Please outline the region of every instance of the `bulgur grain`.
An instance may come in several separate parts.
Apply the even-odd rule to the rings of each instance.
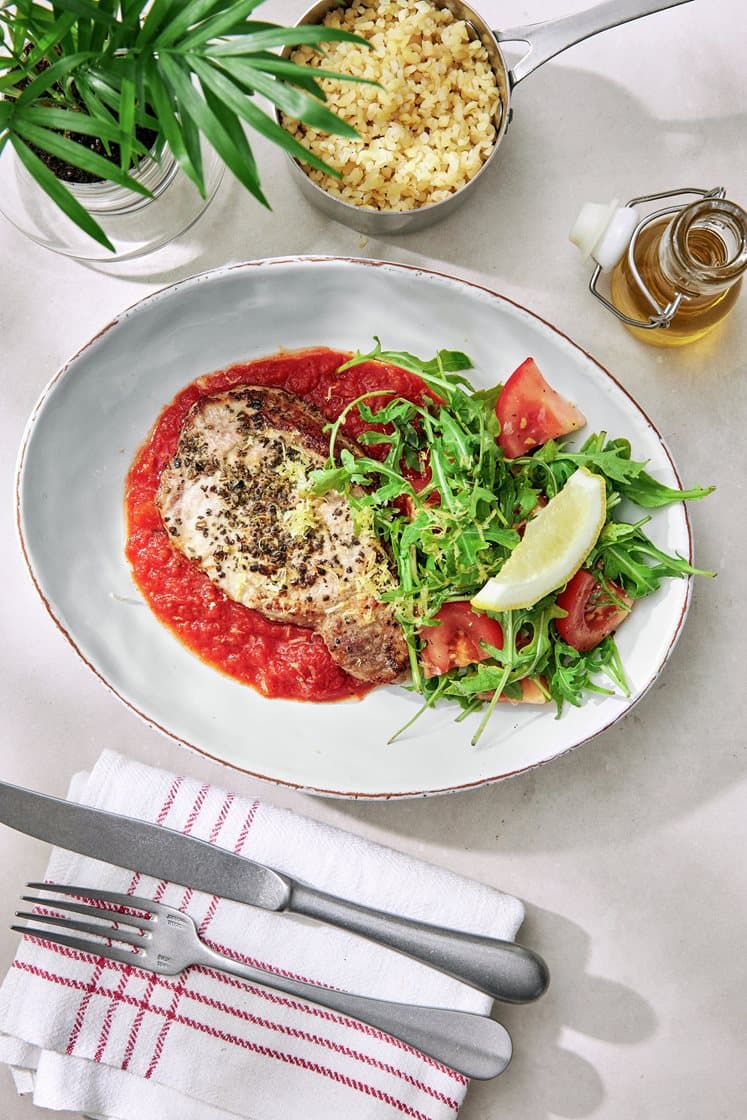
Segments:
[[[358,131],[360,139],[332,136],[287,118],[283,122],[288,131],[331,167],[343,173],[341,181],[307,166],[304,170],[325,191],[361,208],[403,212],[446,199],[475,175],[492,152],[496,137],[495,119],[501,96],[484,45],[469,37],[467,26],[446,9],[435,8],[425,0],[356,0],[348,7],[329,11],[322,23],[349,31],[368,39],[371,49],[345,42],[326,44],[324,56],[304,46],[292,52],[293,61],[379,82],[381,87],[322,79],[328,107]]]

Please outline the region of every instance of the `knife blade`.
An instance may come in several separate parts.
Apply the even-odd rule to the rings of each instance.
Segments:
[[[241,903],[274,911],[287,911],[325,922],[386,946],[422,962],[504,1002],[527,1003],[543,994],[550,979],[546,963],[533,951],[509,941],[449,929],[379,911],[323,892],[256,862],[196,838],[159,825],[50,796],[0,781],[0,822],[20,832],[100,861]]]

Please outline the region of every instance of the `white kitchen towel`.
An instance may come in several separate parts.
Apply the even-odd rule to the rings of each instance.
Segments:
[[[19,1092],[32,1092],[36,1105],[128,1120],[223,1120],[230,1115],[262,1120],[323,1120],[354,1116],[358,1120],[447,1120],[457,1115],[467,1089],[468,1079],[380,1032],[337,1014],[207,968],[194,968],[169,979],[25,935],[0,991],[0,1060],[10,1066]],[[87,804],[159,823],[268,864],[329,892],[414,918],[513,940],[524,917],[518,899],[336,828],[105,752],[90,774],[77,776],[69,796]],[[193,916],[207,945],[269,970],[376,997],[485,1013],[491,1008],[489,998],[412,960],[328,925],[248,907],[55,849],[44,879],[141,895],[173,905]]]

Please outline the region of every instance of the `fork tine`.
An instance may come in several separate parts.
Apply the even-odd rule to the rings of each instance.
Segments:
[[[52,930],[36,929],[26,926],[11,925],[11,929],[22,934],[30,935],[86,953],[96,956],[114,960],[122,964],[147,967],[144,956],[139,956],[130,951],[102,944],[96,944],[86,939],[69,936]]]
[[[131,909],[153,914],[159,913],[161,908],[159,904],[151,900],[138,896],[132,896],[122,893],[65,884],[61,884],[34,882],[27,882],[28,888],[49,893],[56,893],[101,901],[117,906],[123,906]]]
[[[42,914],[35,914],[30,912],[16,911],[15,917],[43,924],[55,925],[67,929],[111,939],[125,944],[144,947],[149,938],[127,930],[114,929],[111,924],[103,925],[93,922],[86,922],[74,919]]]
[[[72,902],[65,899],[41,899],[35,896],[21,895],[22,901],[45,905],[56,910],[65,911],[108,920],[124,925],[130,925],[146,930],[150,919],[136,917],[136,916],[81,903]]]

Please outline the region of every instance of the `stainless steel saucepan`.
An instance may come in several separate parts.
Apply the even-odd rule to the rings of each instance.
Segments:
[[[503,30],[491,30],[483,18],[462,0],[431,0],[435,7],[446,7],[459,19],[465,21],[484,46],[496,77],[500,99],[495,119],[496,137],[493,151],[478,173],[468,182],[445,200],[405,212],[371,210],[356,206],[329,194],[311,180],[297,160],[291,160],[299,187],[309,201],[328,216],[358,231],[376,236],[420,230],[444,218],[462,203],[495,158],[512,118],[511,95],[515,86],[545,62],[566,49],[598,33],[656,12],[686,3],[691,0],[657,0],[608,0],[590,9],[546,22]],[[298,21],[299,25],[320,23],[328,11],[339,6],[341,0],[319,0]],[[527,43],[528,49],[518,63],[509,69],[502,52],[501,43]]]

